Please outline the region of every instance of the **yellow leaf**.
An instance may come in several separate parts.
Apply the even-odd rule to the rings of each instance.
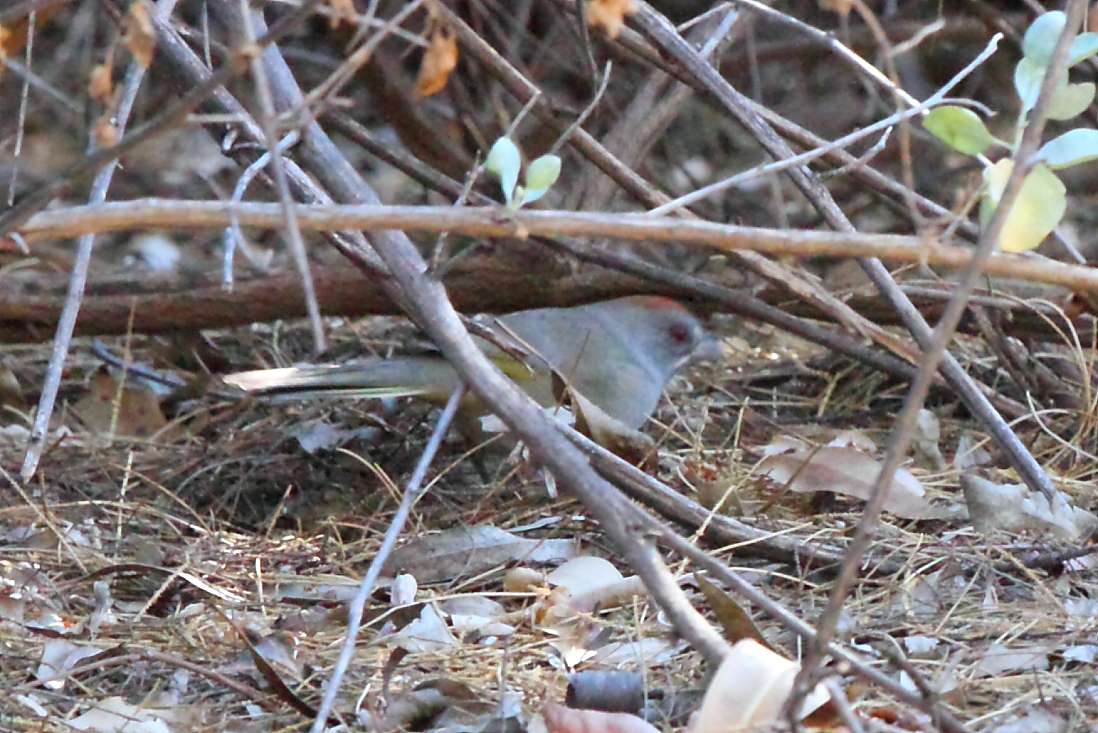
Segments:
[[[585,15],[587,23],[592,26],[602,26],[609,38],[616,38],[623,26],[625,16],[634,13],[638,10],[635,0],[589,0],[585,10]]]
[[[1057,176],[1042,163],[1037,163],[1026,176],[1014,205],[1008,215],[999,237],[998,246],[1002,251],[1015,253],[1035,249],[1060,222],[1066,210],[1066,189]],[[1013,160],[1004,159],[984,170],[986,189],[984,199],[981,203],[981,224],[986,226],[1003,193],[1013,168]]]
[[[456,67],[458,58],[456,36],[440,28],[436,28],[432,34],[429,46],[422,59],[415,87],[415,94],[420,97],[424,97],[432,95],[444,88],[450,74]]]

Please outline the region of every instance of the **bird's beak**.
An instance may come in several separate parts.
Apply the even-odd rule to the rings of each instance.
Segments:
[[[691,362],[709,362],[720,363],[724,358],[724,353],[720,341],[714,338],[710,335],[706,334],[705,338],[698,343],[689,360]]]

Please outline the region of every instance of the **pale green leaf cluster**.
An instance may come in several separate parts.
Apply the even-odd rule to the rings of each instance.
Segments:
[[[1069,131],[1044,144],[1037,155],[1037,161],[1024,180],[1017,200],[1008,217],[998,242],[1000,249],[1010,252],[1026,251],[1037,247],[1060,222],[1066,210],[1066,189],[1054,171],[1098,158],[1098,130],[1080,128]],[[1066,22],[1065,13],[1054,11],[1043,14],[1028,29],[1023,40],[1023,57],[1015,69],[1014,84],[1021,103],[1014,143],[1007,143],[993,136],[978,115],[964,107],[949,105],[934,108],[924,118],[924,127],[952,148],[967,155],[980,156],[993,146],[1004,147],[1015,154],[1029,114],[1035,105],[1057,40]],[[1074,118],[1088,108],[1096,96],[1095,84],[1088,82],[1072,84],[1066,70],[1057,81],[1048,113],[1050,119],[1063,120]],[[981,203],[981,222],[985,227],[997,206],[1014,165],[1014,158],[1006,158],[994,164],[986,163]],[[1087,32],[1076,36],[1070,49],[1069,68],[1098,53],[1098,33]]]
[[[499,177],[502,191],[508,207],[513,210],[541,198],[558,178],[561,171],[561,159],[555,155],[544,155],[531,162],[527,168],[524,183],[519,185],[518,180],[521,169],[521,154],[515,143],[506,137],[500,137],[493,145],[485,162],[485,169]]]

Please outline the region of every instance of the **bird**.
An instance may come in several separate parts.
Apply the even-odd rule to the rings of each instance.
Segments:
[[[573,390],[627,428],[638,430],[651,416],[668,381],[688,362],[701,359],[718,360],[721,353],[719,343],[708,333],[697,317],[678,301],[661,296],[631,296],[571,307],[551,307],[521,311],[498,317],[497,333],[526,353],[521,360],[485,340],[476,337],[478,344],[501,370],[544,407],[557,406],[559,391],[553,387],[553,372]],[[339,365],[309,365],[241,372],[222,377],[227,384],[258,396],[418,397],[444,403],[461,383],[460,374],[439,354],[362,359]]]

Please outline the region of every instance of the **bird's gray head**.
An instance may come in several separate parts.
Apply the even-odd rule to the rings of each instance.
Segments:
[[[719,344],[706,330],[696,316],[678,302],[668,298],[653,296],[638,296],[619,300],[622,305],[619,323],[627,329],[635,343],[639,356],[647,360],[668,379],[687,362],[698,359],[718,359],[721,355]]]

